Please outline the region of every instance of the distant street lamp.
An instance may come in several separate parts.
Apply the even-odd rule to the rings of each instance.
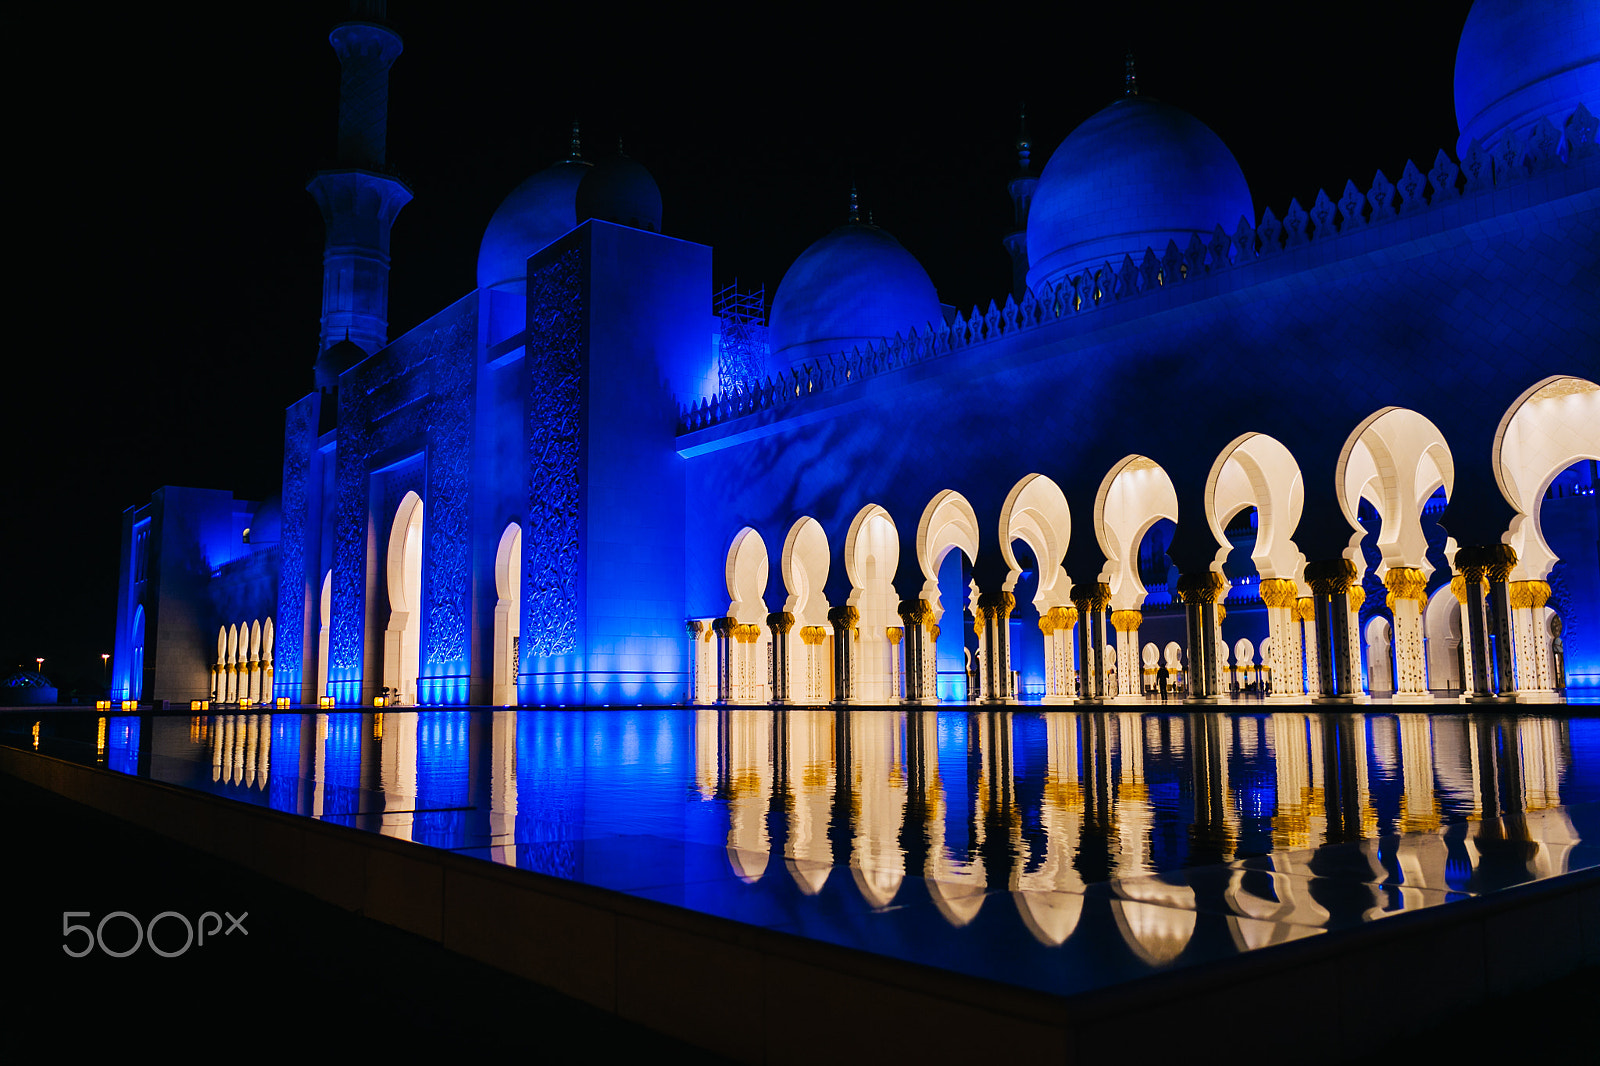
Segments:
[[[42,673],[42,664],[45,658],[41,657],[36,657],[36,660],[38,672]]]
[[[108,663],[109,657],[109,653],[102,653],[101,657],[103,661],[103,683],[105,688],[109,691],[109,667]]]

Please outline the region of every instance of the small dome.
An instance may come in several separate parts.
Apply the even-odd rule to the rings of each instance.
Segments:
[[[1129,94],[1084,121],[1059,145],[1042,172],[1028,213],[1027,241],[1030,263],[1028,286],[1036,290],[1046,281],[1052,285],[1108,262],[1116,270],[1126,254],[1139,261],[1147,247],[1161,255],[1170,239],[1185,248],[1194,233],[1206,238],[1219,223],[1231,233],[1241,216],[1255,220],[1248,185],[1232,153],[1212,130],[1184,111],[1144,96]]]
[[[591,170],[589,163],[569,158],[534,174],[510,193],[497,209],[486,230],[480,246],[477,274],[479,288],[510,288],[520,292],[526,281],[526,261],[531,255],[574,228],[578,222],[575,204],[579,185]]]
[[[854,222],[841,226],[811,245],[789,268],[776,291],[771,312],[769,338],[774,370],[787,370],[829,355],[859,347],[914,330],[921,332],[944,321],[934,285],[918,261],[887,232],[873,225]]]
[[[659,233],[661,229],[662,201],[659,189],[651,174],[642,164],[620,153],[596,165],[584,176],[577,190],[576,203],[576,217],[579,222],[592,218]]]
[[[341,374],[367,357],[368,353],[347,337],[332,345],[321,353],[315,362],[315,385],[319,390],[336,387]]]
[[[1520,134],[1544,117],[1559,129],[1581,101],[1592,111],[1600,111],[1600,6],[1592,0],[1547,0],[1538,4],[1520,0],[1477,0],[1468,15],[1457,51],[1454,75],[1454,97],[1460,135],[1457,147],[1459,156],[1473,138],[1490,148],[1510,129]]]
[[[47,676],[35,670],[19,669],[0,679],[0,688],[13,689],[40,688],[52,688],[51,683]]]

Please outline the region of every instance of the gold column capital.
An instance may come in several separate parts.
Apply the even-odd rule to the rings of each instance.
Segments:
[[[1047,635],[1057,630],[1068,629],[1076,625],[1078,620],[1078,610],[1074,607],[1055,606],[1051,608],[1040,616],[1039,623],[1040,630]]]
[[[855,630],[860,620],[860,614],[857,608],[850,606],[831,607],[828,613],[829,620],[836,628],[844,630]]]
[[[1226,607],[1222,604],[1218,603],[1215,609],[1216,619],[1218,626],[1225,620],[1227,613]]]
[[[931,605],[924,599],[909,599],[900,601],[897,612],[907,627],[921,625],[925,626],[933,623],[934,617]]]
[[[980,609],[991,610],[1002,610],[1008,612],[1014,608],[1016,603],[1014,594],[1010,592],[996,592],[994,593],[980,593],[977,604]]]
[[[1142,623],[1142,611],[1134,609],[1118,610],[1111,613],[1111,620],[1114,630],[1119,633],[1129,633],[1136,632]]]
[[[1176,585],[1176,590],[1182,602],[1186,605],[1216,603],[1226,583],[1224,576],[1220,573],[1208,570],[1197,574],[1181,575]]]
[[[1110,588],[1106,582],[1080,584],[1074,587],[1071,599],[1081,612],[1102,611],[1110,603]]]
[[[1356,577],[1355,565],[1347,559],[1340,559],[1324,560],[1307,564],[1305,570],[1306,579],[1317,596],[1329,596],[1347,593]]]
[[[1426,593],[1427,577],[1420,568],[1410,567],[1392,567],[1385,573],[1383,581],[1389,592],[1385,604],[1392,610],[1397,602],[1403,600],[1415,600],[1420,606],[1425,605],[1427,597]]]
[[[725,616],[712,621],[712,628],[715,634],[720,637],[734,636],[739,624],[733,616]]]
[[[1467,601],[1467,595],[1466,591],[1467,577],[1461,573],[1457,573],[1452,578],[1450,584],[1450,590],[1460,604],[1465,605]]]
[[[1295,603],[1295,612],[1301,622],[1315,622],[1315,600],[1311,597],[1298,597]]]
[[[1270,608],[1294,608],[1297,595],[1297,583],[1291,579],[1271,578],[1260,581],[1260,594],[1265,605]]]
[[[702,620],[690,619],[686,623],[686,631],[693,637],[698,638],[705,628],[705,624]]]
[[[794,615],[788,612],[775,612],[767,614],[766,624],[776,634],[782,636],[787,634],[793,627],[796,621]]]
[[[1549,583],[1541,580],[1529,580],[1508,583],[1508,594],[1509,606],[1513,608],[1541,608],[1547,603],[1552,593]]]
[[[897,646],[901,643],[904,633],[904,628],[891,626],[886,628],[886,635],[889,643],[893,646]]]
[[[802,640],[805,645],[819,645],[823,643],[826,637],[826,628],[822,626],[803,626],[800,631]]]
[[[1349,607],[1351,611],[1358,611],[1364,602],[1366,594],[1364,588],[1358,584],[1352,584],[1348,590]]]

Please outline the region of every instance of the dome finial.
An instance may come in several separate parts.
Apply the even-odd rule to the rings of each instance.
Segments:
[[[1031,143],[1026,124],[1026,107],[1024,102],[1019,107],[1020,114],[1019,133],[1016,143],[1019,165],[1019,176],[1028,176],[1030,168]]]
[[[1125,96],[1135,96],[1139,95],[1134,57],[1133,53],[1130,49],[1125,56],[1124,92]]]
[[[568,159],[571,161],[582,161],[579,122],[577,118],[574,118],[571,129],[571,135],[569,155]]]
[[[848,218],[848,222],[853,223],[860,223],[860,214],[856,182],[852,179],[850,194]]]

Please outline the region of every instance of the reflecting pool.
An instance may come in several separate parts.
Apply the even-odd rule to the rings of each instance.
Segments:
[[[0,742],[780,930],[1048,991],[1067,994],[1358,924],[1600,864],[1600,719],[1497,713],[1172,713],[1142,709],[1091,712],[935,710],[463,710],[162,716],[0,715]]]

